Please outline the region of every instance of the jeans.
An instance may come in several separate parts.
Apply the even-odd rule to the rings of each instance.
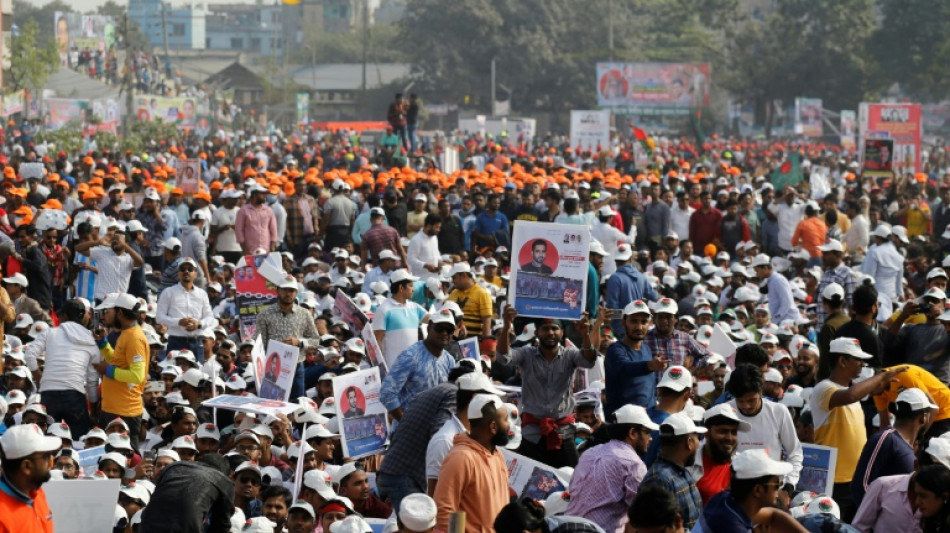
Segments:
[[[426,487],[420,487],[418,483],[411,477],[406,475],[398,475],[382,473],[377,473],[376,480],[377,488],[380,497],[384,500],[388,499],[393,509],[398,509],[402,500],[407,496],[411,494],[420,493],[424,494],[427,492]]]
[[[178,350],[187,349],[193,352],[197,361],[199,366],[204,363],[204,355],[203,346],[200,339],[196,338],[173,336],[169,336],[168,339],[166,349],[166,353],[173,350]]]
[[[41,391],[41,401],[46,406],[48,415],[56,421],[62,421],[69,425],[73,440],[77,440],[88,432],[92,424],[87,408],[87,399],[84,394],[74,390]]]
[[[133,449],[137,454],[139,450],[139,442],[142,419],[141,415],[135,417],[121,416],[109,413],[105,411],[100,411],[98,419],[98,424],[100,428],[106,428],[109,423],[116,418],[120,418],[129,426],[129,435]]]
[[[409,123],[407,126],[407,133],[410,145],[409,151],[410,155],[415,153],[417,146],[417,138],[416,133],[417,127],[417,123]]]
[[[290,399],[291,402],[295,402],[297,398],[305,395],[305,372],[303,363],[302,362],[297,365],[294,376],[291,388]]]

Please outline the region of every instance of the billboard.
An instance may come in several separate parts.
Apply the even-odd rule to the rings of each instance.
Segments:
[[[580,148],[586,151],[592,151],[607,150],[610,146],[610,111],[586,110],[571,110],[570,144],[572,148]]]
[[[864,146],[864,139],[889,139],[893,141],[892,167],[896,175],[919,172],[922,167],[920,159],[923,124],[922,110],[920,104],[905,104],[861,103],[858,110],[859,140],[860,146]]]
[[[136,97],[135,107],[136,117],[138,121],[148,121],[159,120],[166,123],[174,124],[180,129],[195,129],[198,125],[199,116],[209,115],[207,99],[185,98],[175,98],[154,96]]]
[[[693,108],[709,106],[710,96],[710,65],[706,63],[615,63],[598,63],[596,67],[598,106],[620,113],[643,115],[688,115]]]
[[[857,120],[857,115],[856,111],[850,110],[842,110],[840,113],[840,141],[842,148],[849,149],[854,149],[856,146]]]
[[[113,17],[100,15],[88,15],[56,11],[54,15],[54,33],[61,66],[76,67],[70,64],[70,51],[77,53],[87,50],[94,51],[98,50],[105,52],[115,44],[116,38],[116,25]]]
[[[85,100],[73,99],[47,98],[44,101],[44,108],[43,123],[45,128],[49,130],[57,130],[67,126],[78,129],[82,127],[88,121],[89,107],[89,102]]]
[[[796,98],[795,103],[795,133],[807,137],[819,137],[823,135],[822,112],[823,105],[821,99],[804,98]]]

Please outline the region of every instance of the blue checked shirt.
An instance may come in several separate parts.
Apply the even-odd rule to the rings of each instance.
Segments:
[[[841,263],[838,267],[825,271],[818,286],[816,294],[820,296],[825,287],[832,283],[837,283],[843,287],[845,292],[846,308],[850,309],[852,305],[852,296],[856,285],[855,276],[851,269]],[[817,329],[820,330],[823,326],[825,321],[828,317],[827,312],[823,305],[816,306]]]
[[[657,484],[668,492],[674,494],[679,504],[682,515],[684,528],[688,531],[692,528],[699,518],[702,510],[701,496],[689,471],[667,460],[661,456],[653,463],[640,485],[640,490],[652,484]]]
[[[429,389],[447,381],[450,370],[455,367],[455,359],[444,349],[440,357],[435,357],[425,346],[423,341],[418,341],[397,356],[396,361],[383,381],[380,392],[380,400],[389,412],[399,407],[405,409],[416,396]]]
[[[649,347],[651,354],[657,354],[668,359],[670,365],[686,366],[687,356],[691,358],[693,367],[699,369],[706,365],[706,361],[709,355],[709,350],[685,332],[674,329],[671,337],[667,338],[660,335],[657,329],[653,328],[646,335],[645,344]],[[657,382],[659,379],[659,373],[657,373]]]

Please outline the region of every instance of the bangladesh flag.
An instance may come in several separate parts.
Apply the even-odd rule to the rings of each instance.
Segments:
[[[648,136],[645,131],[637,127],[633,127],[633,133],[636,140],[639,141],[649,157],[652,157],[652,147]]]
[[[771,172],[770,180],[776,191],[782,191],[786,186],[791,185],[793,186],[801,182],[804,178],[801,167],[801,156],[796,152],[790,154],[784,163]]]

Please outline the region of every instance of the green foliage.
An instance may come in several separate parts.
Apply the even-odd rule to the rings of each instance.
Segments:
[[[291,58],[296,63],[304,65],[328,63],[356,63],[362,61],[363,31],[358,26],[354,31],[343,33],[332,33],[316,32],[307,34],[305,44],[294,48],[291,52]],[[371,26],[367,43],[367,61],[378,63],[393,63],[406,62],[408,58],[399,45],[400,31],[398,26],[390,23]]]
[[[47,130],[39,132],[36,137],[37,141],[41,143],[44,142],[51,144],[50,150],[63,150],[70,154],[76,154],[83,148],[83,140],[80,127],[65,127],[55,131]]]
[[[130,150],[134,153],[140,153],[144,151],[146,147],[155,147],[158,139],[164,140],[168,143],[173,143],[178,141],[180,137],[180,133],[175,125],[162,122],[158,120],[148,122],[144,121],[136,121],[130,124],[129,134],[122,138],[118,141],[119,149],[123,151]],[[101,149],[103,144],[99,144]]]
[[[42,86],[50,75],[58,69],[59,57],[55,42],[48,32],[41,32],[37,20],[32,18],[25,21],[21,27],[19,37],[12,39],[11,54],[11,65],[8,79],[11,90],[28,89],[36,89]]]
[[[870,54],[877,60],[876,85],[882,90],[895,83],[900,83],[903,90],[911,97],[927,102],[934,102],[946,99],[950,88],[950,75],[946,69],[950,59],[950,3],[927,0],[877,0],[884,21],[876,31],[870,44]]]

